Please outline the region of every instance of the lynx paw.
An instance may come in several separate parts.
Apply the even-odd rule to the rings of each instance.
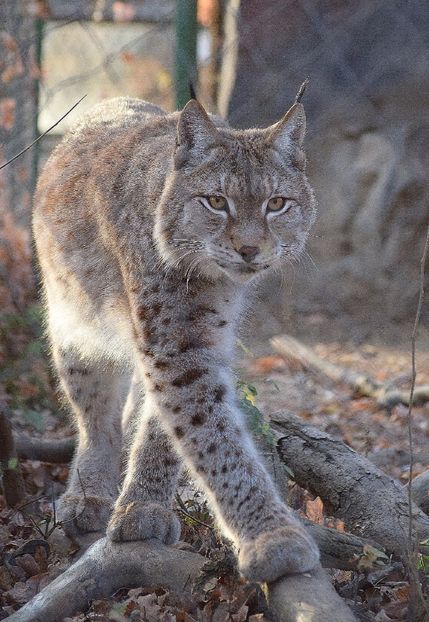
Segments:
[[[179,540],[181,529],[179,520],[172,510],[166,508],[156,503],[133,502],[126,505],[116,507],[107,528],[107,534],[110,539],[114,541],[126,541],[143,540],[152,538],[156,538],[160,540],[165,544],[174,544]]]
[[[241,547],[239,555],[239,566],[242,573],[246,578],[259,582],[271,582],[284,575],[301,573],[312,570],[319,562],[319,552],[317,547],[310,535],[306,533],[305,529],[299,525],[290,525],[260,534],[255,540],[245,542]]]
[[[112,509],[113,503],[111,499],[102,497],[88,495],[84,497],[65,493],[59,500],[57,511],[58,517],[66,533],[70,535],[74,535],[81,533],[104,531]]]

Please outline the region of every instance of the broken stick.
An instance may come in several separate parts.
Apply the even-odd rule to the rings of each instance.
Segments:
[[[390,409],[400,403],[408,406],[410,397],[409,391],[399,391],[376,381],[369,376],[342,367],[321,358],[310,348],[298,340],[288,335],[281,335],[270,340],[273,349],[286,359],[298,360],[305,368],[314,370],[324,375],[335,382],[343,382],[351,387],[353,391],[363,396],[374,398],[381,407]],[[424,385],[415,388],[413,400],[413,404],[420,404],[429,401],[429,385]]]

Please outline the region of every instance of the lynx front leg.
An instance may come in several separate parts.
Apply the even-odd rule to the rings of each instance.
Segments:
[[[70,403],[78,429],[79,437],[77,450],[72,464],[66,492],[59,501],[58,514],[65,528],[69,533],[99,531],[105,529],[117,491],[120,469],[121,436],[120,419],[124,378],[118,371],[105,363],[99,366],[82,360],[72,351],[54,347],[54,359],[64,392]]]
[[[167,544],[176,543],[180,535],[180,522],[171,508],[176,489],[181,466],[181,462],[173,448],[170,440],[161,427],[154,403],[149,397],[143,397],[143,386],[134,379],[127,402],[125,416],[128,427],[134,428],[134,436],[131,446],[126,474],[121,493],[116,502],[114,511],[108,526],[107,533],[112,540],[119,541],[141,540],[155,537]]]
[[[147,392],[155,402],[164,426],[174,441],[175,447],[193,472],[213,504],[218,520],[224,531],[237,545],[241,570],[248,578],[260,581],[272,581],[285,574],[305,572],[315,567],[320,559],[317,546],[291,511],[280,499],[267,473],[259,460],[250,438],[241,421],[241,414],[235,403],[235,391],[228,366],[234,334],[231,327],[237,295],[234,286],[201,284],[201,291],[184,281],[170,280],[163,281],[164,289],[159,292],[159,287],[141,291],[133,302],[139,372],[144,379]],[[130,280],[130,291],[138,291],[138,279]]]
[[[213,502],[217,517],[226,534],[232,538],[240,551],[239,560],[241,570],[248,579],[260,581],[272,581],[285,574],[309,571],[318,563],[319,555],[316,545],[292,512],[280,499],[267,473],[259,460],[250,438],[241,422],[241,414],[235,406],[233,386],[226,375],[226,371],[210,365],[207,360],[196,363],[195,357],[192,366],[182,360],[182,366],[166,373],[161,384],[159,377],[151,392],[158,396],[163,418],[176,440],[178,448]]]

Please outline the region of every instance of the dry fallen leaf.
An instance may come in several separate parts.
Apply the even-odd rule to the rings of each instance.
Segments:
[[[316,499],[312,500],[307,500],[306,505],[306,514],[309,519],[316,524],[323,525],[324,523],[324,509],[323,502],[320,497],[316,497]]]
[[[250,366],[250,371],[256,374],[265,375],[270,373],[274,371],[284,371],[287,367],[284,359],[279,356],[271,355],[273,356],[260,357],[253,361]]]

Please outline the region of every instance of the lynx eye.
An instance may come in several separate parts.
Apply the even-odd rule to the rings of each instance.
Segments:
[[[225,198],[221,196],[211,196],[207,198],[210,205],[213,209],[221,211],[222,210],[226,210],[227,206],[227,202]]]
[[[270,198],[267,204],[267,209],[272,212],[278,212],[283,209],[285,205],[287,200],[285,197],[278,196]]]

